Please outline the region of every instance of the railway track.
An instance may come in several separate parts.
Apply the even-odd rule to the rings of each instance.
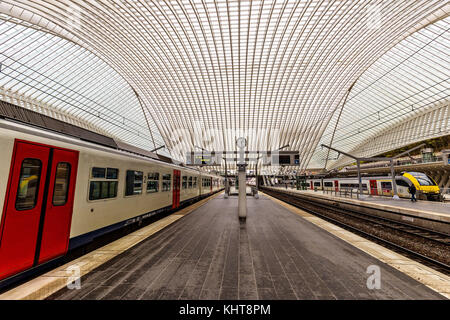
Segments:
[[[450,275],[450,265],[445,261],[439,260],[415,249],[413,241],[433,243],[439,246],[449,249],[450,238],[447,234],[397,221],[351,210],[334,207],[319,203],[315,201],[283,192],[265,188],[261,188],[262,191],[274,197],[339,226],[396,251],[421,262],[445,274]],[[391,232],[405,235],[405,240],[401,243],[387,239],[383,234]],[[367,231],[367,229],[382,231],[381,235],[377,235],[373,232]],[[363,230],[357,225],[362,223],[368,227]]]

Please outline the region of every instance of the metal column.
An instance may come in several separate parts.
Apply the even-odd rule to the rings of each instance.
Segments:
[[[246,199],[246,168],[245,149],[246,145],[247,147],[247,142],[245,138],[242,137],[237,139],[236,143],[238,151],[238,156],[237,160],[238,172],[239,190],[238,197],[238,211],[239,219],[244,220],[246,219],[247,212]]]
[[[391,159],[390,162],[390,166],[392,182],[393,190],[394,192],[393,199],[400,199],[398,195],[396,182],[395,179],[395,171],[393,165],[393,159]]]
[[[245,165],[241,165],[240,164],[238,173],[239,185],[239,196],[238,203],[239,219],[246,219],[247,214],[246,197],[246,172]]]
[[[256,181],[255,186],[256,184],[256,190],[254,196],[257,200],[259,197],[258,192],[259,188],[258,173],[258,161],[259,157],[256,161],[256,165],[255,172]]]
[[[229,183],[227,173],[227,162],[225,158],[225,192],[224,197],[226,200],[229,196]]]
[[[362,185],[362,181],[360,167],[360,162],[361,161],[357,160],[357,165],[358,177],[359,189],[360,197],[362,197],[363,192]]]

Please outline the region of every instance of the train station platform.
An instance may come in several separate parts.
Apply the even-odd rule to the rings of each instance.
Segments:
[[[348,193],[347,196],[339,193],[308,190],[298,190],[294,188],[276,187],[266,187],[269,188],[285,192],[290,192],[314,198],[331,200],[343,203],[353,204],[361,207],[365,207],[389,211],[395,213],[411,217],[423,218],[429,220],[434,220],[446,223],[450,223],[450,203],[419,200],[416,202],[412,202],[408,199],[404,199],[402,198],[395,200],[390,197],[364,195],[364,198],[358,199],[355,194],[351,199]]]
[[[51,299],[364,299],[441,299],[445,296],[450,297],[450,278],[415,262],[310,215],[263,194],[258,199],[247,197],[248,216],[245,223],[239,221],[237,211],[238,201],[236,197],[225,198],[221,193],[170,224],[132,247],[125,236],[124,240],[129,248],[82,276],[80,290],[63,288],[46,298]],[[369,289],[367,284],[369,275],[367,271],[370,266],[380,267],[381,285],[379,289]],[[23,290],[27,288],[25,284],[13,290]],[[8,298],[8,292],[1,297]]]

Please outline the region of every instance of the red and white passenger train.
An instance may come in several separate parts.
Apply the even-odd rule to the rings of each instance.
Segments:
[[[401,197],[407,198],[411,197],[409,190],[409,186],[414,185],[416,188],[418,199],[429,200],[442,201],[442,196],[440,192],[440,189],[437,184],[432,178],[421,172],[402,172],[401,175],[395,175],[395,181],[398,195]],[[334,191],[337,192],[344,190],[359,190],[359,180],[355,177],[349,177],[347,178],[328,178],[322,179],[320,178],[306,179],[306,182],[309,189],[314,190]],[[377,196],[393,196],[392,177],[388,176],[364,176],[361,178],[363,194],[364,193]]]
[[[222,177],[202,173],[193,169],[178,166],[128,152],[107,147],[49,131],[0,118],[0,280],[4,279],[66,254],[70,250],[90,242],[98,236],[160,212],[175,209],[185,202],[189,202],[223,189]]]

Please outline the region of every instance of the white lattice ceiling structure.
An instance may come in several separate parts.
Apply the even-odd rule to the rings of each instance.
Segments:
[[[301,150],[301,168],[325,166],[325,155],[318,147],[320,143],[336,143],[345,150],[349,150],[377,132],[395,123],[400,118],[388,116],[393,112],[401,112],[416,104],[416,110],[447,98],[449,93],[449,38],[448,3],[444,1],[423,0],[325,1],[318,0],[292,1],[176,0],[168,1],[68,1],[64,0],[44,1],[0,1],[1,20],[48,34],[48,42],[41,45],[60,49],[66,46],[99,60],[98,64],[104,63],[120,76],[117,81],[131,97],[123,102],[112,101],[114,113],[137,124],[135,128],[148,126],[149,131],[142,130],[136,141],[143,147],[151,132],[154,141],[161,138],[174,158],[184,159],[185,153],[199,147],[209,150],[235,150],[236,137],[247,137],[249,150],[274,150],[289,143],[289,150]],[[406,70],[418,62],[424,63],[416,76],[409,72],[396,74],[403,81],[385,76],[392,70]],[[366,125],[367,114],[376,115],[379,122],[366,134],[358,135]],[[412,94],[420,95],[425,91],[424,96],[415,100],[407,100]],[[98,81],[91,85],[102,91],[102,83]],[[390,82],[396,85],[395,91],[384,86]],[[81,94],[86,89],[78,86],[72,89]],[[402,96],[404,102],[395,101],[394,95]],[[410,57],[416,54],[426,55],[416,60]],[[105,100],[100,105],[107,110],[109,102]],[[64,45],[57,45],[55,38],[64,40]],[[66,110],[75,110],[76,100]],[[114,84],[109,84],[110,92],[116,92]],[[60,69],[53,75],[64,75]],[[412,65],[405,65],[404,61],[413,61]],[[110,109],[104,114],[113,116]],[[149,148],[160,144],[155,141]],[[117,129],[114,134],[123,135]]]

